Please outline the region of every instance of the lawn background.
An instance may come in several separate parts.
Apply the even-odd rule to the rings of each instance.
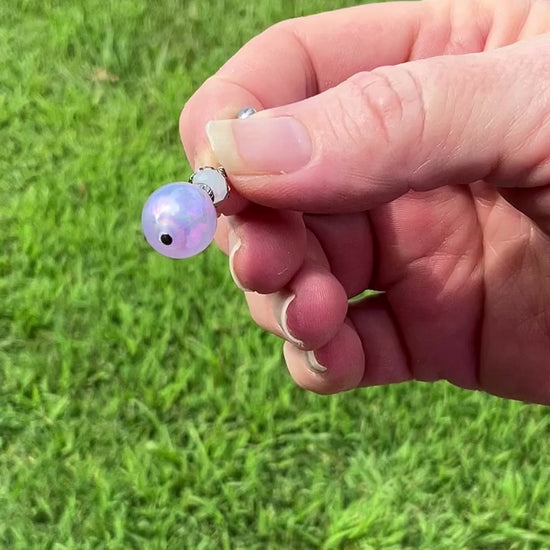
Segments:
[[[550,547],[550,410],[458,390],[445,384],[374,388],[334,397],[319,397],[295,388],[282,363],[279,340],[261,333],[250,321],[241,295],[233,285],[223,256],[214,249],[189,262],[173,262],[153,253],[142,240],[139,222],[141,206],[153,188],[190,174],[179,143],[177,125],[180,108],[193,91],[250,37],[278,20],[354,3],[342,1],[150,0],[0,0],[0,547],[9,549],[344,548],[469,548],[494,549]]]

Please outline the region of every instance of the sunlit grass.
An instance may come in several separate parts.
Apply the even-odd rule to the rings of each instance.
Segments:
[[[0,5],[0,548],[117,548],[327,548],[542,548],[550,546],[550,416],[547,410],[461,391],[442,384],[375,388],[335,397],[319,397],[295,388],[285,371],[278,341],[261,333],[250,321],[243,301],[230,279],[223,256],[213,249],[190,262],[173,262],[149,251],[140,234],[139,217],[143,201],[156,186],[189,174],[178,140],[177,122],[181,106],[197,86],[249,38],[275,21],[353,2],[212,0],[204,1],[86,0],[81,2],[4,0]]]

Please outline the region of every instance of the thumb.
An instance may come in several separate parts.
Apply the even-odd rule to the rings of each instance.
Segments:
[[[215,156],[228,173],[233,184],[244,197],[266,206],[321,213],[359,211],[393,200],[411,189],[422,191],[449,184],[467,184],[482,179],[503,187],[533,187],[550,183],[550,36],[542,36],[506,47],[478,54],[436,57],[356,74],[336,87],[301,102],[260,112],[249,119],[212,121],[206,129]]]

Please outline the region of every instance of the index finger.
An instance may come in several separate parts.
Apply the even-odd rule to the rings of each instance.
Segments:
[[[234,118],[240,109],[247,106],[260,110],[293,103],[317,94],[342,82],[357,72],[371,70],[379,66],[399,64],[410,59],[419,32],[420,22],[431,30],[431,56],[444,45],[444,24],[447,1],[436,2],[395,2],[360,6],[282,22],[270,28],[250,41],[195,93],[185,106],[180,117],[180,134],[187,156],[193,167],[218,164],[212,156],[205,131],[206,123],[212,120]],[[230,210],[236,210],[234,200]]]

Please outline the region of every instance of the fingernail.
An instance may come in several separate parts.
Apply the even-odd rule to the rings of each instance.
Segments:
[[[303,124],[295,118],[289,117],[268,118],[256,116],[243,120],[219,120],[209,122],[206,127],[206,132],[215,156],[220,164],[227,170],[236,174],[266,174],[291,173],[303,167],[309,162],[312,152],[311,140],[307,130]]]
[[[303,348],[304,345],[302,341],[294,337],[289,330],[287,319],[287,312],[290,305],[295,298],[295,294],[279,293],[274,296],[273,303],[273,312],[286,340],[299,348]]]
[[[316,357],[314,353],[314,351],[307,351],[306,354],[307,358],[307,362],[310,369],[311,370],[317,373],[323,373],[327,371],[327,367],[324,366],[320,364]]]
[[[245,291],[249,291],[249,289],[246,289],[237,276],[234,269],[234,258],[236,253],[240,248],[242,244],[241,240],[233,229],[228,230],[229,265],[230,272],[235,284],[240,290]]]

